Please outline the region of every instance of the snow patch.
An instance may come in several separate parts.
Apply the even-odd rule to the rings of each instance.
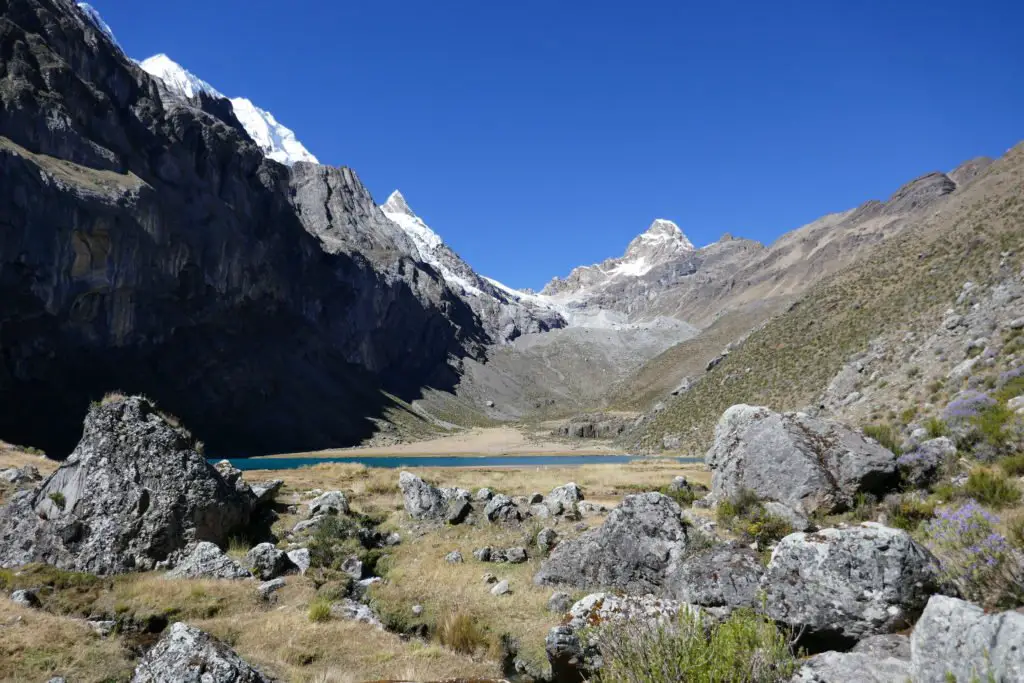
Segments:
[[[316,157],[299,142],[292,130],[279,123],[271,113],[256,106],[248,98],[230,98],[234,114],[248,134],[259,147],[265,156],[280,163],[291,165],[299,161],[319,163]],[[139,63],[140,67],[148,73],[161,80],[168,89],[189,99],[196,98],[201,92],[212,97],[227,99],[222,93],[175,62],[165,54],[157,54]]]
[[[106,35],[109,40],[116,46],[120,48],[119,44],[115,37],[111,28],[102,18],[98,11],[91,4],[82,2],[76,5],[79,9],[93,25]]]

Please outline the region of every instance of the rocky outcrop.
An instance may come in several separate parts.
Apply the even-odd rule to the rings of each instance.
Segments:
[[[204,458],[194,437],[142,397],[113,398],[93,407],[86,418],[81,441],[63,465],[34,490],[21,493],[0,511],[0,566],[13,566],[35,561],[51,564],[65,569],[102,574],[151,569],[160,564],[172,564],[189,544],[202,541],[225,545],[230,535],[247,524],[254,502],[251,493],[228,484]]]
[[[599,633],[593,631],[592,627],[615,622],[636,622],[641,627],[666,626],[675,622],[681,613],[700,614],[700,610],[690,605],[648,594],[639,596],[619,596],[607,593],[595,593],[587,596],[572,605],[563,624],[551,629],[546,639],[546,652],[552,672],[552,680],[556,683],[574,683],[592,679],[593,675],[603,666]]]
[[[777,413],[762,407],[736,405],[725,411],[716,428],[714,443],[704,458],[712,470],[712,498],[719,501],[733,496],[744,490],[752,492],[761,499],[781,503],[803,515],[841,510],[849,507],[857,493],[883,493],[898,484],[896,457],[892,452],[860,433],[835,422],[811,417],[801,413]]]
[[[909,680],[911,667],[909,661],[892,657],[878,657],[867,654],[852,652],[847,653],[833,652],[826,652],[811,657],[804,662],[795,676],[791,679],[791,683],[902,683]]]
[[[271,679],[243,660],[229,647],[206,633],[183,622],[174,623],[157,644],[146,653],[135,669],[131,681],[135,683],[273,683]]]
[[[665,578],[665,594],[680,601],[704,607],[723,607],[730,608],[759,606],[760,582],[764,573],[764,568],[755,552],[749,548],[735,543],[716,544],[708,549],[694,554],[684,559],[676,571]]]
[[[958,681],[992,681],[1007,682],[1024,680],[1024,615],[1016,610],[987,615],[981,607],[952,597],[932,596],[911,635],[911,674],[914,681],[947,681],[952,676]]]
[[[436,488],[410,472],[402,471],[399,477],[399,486],[402,492],[405,511],[414,519],[419,520],[457,524],[463,522],[473,510],[469,492],[463,489],[453,488]]]
[[[867,636],[898,631],[912,625],[931,595],[939,590],[939,569],[936,559],[904,531],[865,522],[857,527],[824,529],[815,533],[795,533],[784,538],[774,550],[763,581],[767,611],[772,618],[802,633],[809,649],[842,649]]]
[[[260,543],[247,552],[245,560],[246,565],[253,575],[264,581],[275,578],[294,568],[287,554],[270,543]]]
[[[687,527],[681,519],[681,510],[675,502],[660,493],[645,493],[625,497],[620,505],[611,511],[601,527],[586,532],[576,538],[562,541],[549,555],[533,579],[539,585],[564,585],[613,588],[636,594],[658,592],[666,577],[674,572],[687,547]]]
[[[189,554],[176,565],[174,569],[166,574],[166,578],[203,578],[236,579],[247,578],[252,576],[248,570],[226,554],[215,544],[204,541],[197,544]]]
[[[553,431],[555,435],[573,438],[600,439],[610,439],[618,436],[625,432],[629,424],[625,418],[613,416],[593,415],[576,416]]]
[[[288,168],[264,157],[223,100],[190,101],[171,96],[67,0],[11,0],[5,4],[0,39],[0,220],[0,321],[5,331],[0,373],[0,434],[14,442],[36,445],[55,455],[72,450],[86,406],[112,389],[146,393],[189,424],[211,450],[241,454],[308,450],[351,443],[369,435],[389,401],[381,389],[407,400],[417,398],[421,387],[450,388],[457,378],[448,360],[480,356],[489,338],[473,311],[411,247],[398,228],[385,218],[353,171],[298,163]]]
[[[916,489],[924,488],[933,483],[937,476],[941,465],[957,453],[956,447],[948,437],[940,437],[934,439],[926,440],[899,456],[897,462],[902,477],[906,485]]]

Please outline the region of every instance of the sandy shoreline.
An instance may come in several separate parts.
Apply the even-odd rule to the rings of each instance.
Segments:
[[[399,455],[409,457],[445,455],[450,456],[555,455],[629,455],[625,452],[598,441],[584,442],[559,441],[552,438],[532,438],[519,428],[502,426],[500,427],[477,428],[451,435],[428,440],[382,447],[359,447],[265,456],[274,458],[289,457],[315,458],[346,457],[383,457]]]

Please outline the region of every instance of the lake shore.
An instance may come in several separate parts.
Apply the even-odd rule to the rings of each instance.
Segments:
[[[530,434],[520,427],[503,426],[497,427],[476,428],[437,438],[388,446],[356,447],[284,454],[260,457],[287,458],[325,458],[355,456],[362,457],[378,457],[399,456],[412,457],[435,456],[457,456],[548,455],[628,455],[624,450],[614,448],[606,442],[595,440],[561,440],[549,435]]]

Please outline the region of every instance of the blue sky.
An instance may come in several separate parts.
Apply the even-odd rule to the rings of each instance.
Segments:
[[[287,124],[323,163],[353,166],[379,202],[400,187],[413,209],[479,271],[517,287],[539,287],[551,277],[619,253],[655,217],[674,219],[698,246],[727,232],[767,242],[825,213],[888,196],[906,181],[931,170],[946,170],[977,155],[997,156],[1024,137],[1024,3],[963,0],[715,2],[602,2],[439,0],[433,1],[93,0],[129,54],[140,59],[162,51],[229,96],[246,96]]]

